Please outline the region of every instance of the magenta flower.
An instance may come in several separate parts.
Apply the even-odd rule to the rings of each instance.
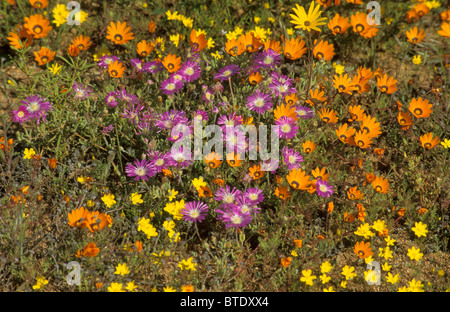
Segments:
[[[221,81],[225,81],[229,80],[232,76],[237,74],[241,71],[240,70],[239,66],[232,64],[233,65],[228,65],[223,68],[217,73],[214,75],[214,79],[220,80]]]
[[[229,185],[225,185],[225,187],[221,187],[216,191],[214,199],[222,202],[226,205],[233,204],[238,197],[242,195],[242,193],[239,189],[233,188],[235,187],[231,188]]]
[[[303,156],[292,148],[285,146],[282,150],[282,152],[285,164],[287,164],[288,168],[288,170],[297,169],[301,168],[301,162],[303,162],[304,161]]]
[[[227,229],[231,227],[237,228],[241,228],[247,226],[251,222],[252,218],[251,213],[247,212],[248,213],[243,213],[241,207],[234,204],[228,206],[223,210],[219,209],[215,209],[218,214],[218,219],[225,223],[225,226]]]
[[[250,188],[244,191],[243,197],[249,200],[255,205],[257,205],[264,201],[264,194],[262,190],[256,187],[252,188]]]
[[[291,117],[287,116],[282,116],[277,121],[276,119],[275,124],[279,126],[277,129],[278,135],[280,138],[289,139],[295,137],[298,132],[299,127],[296,125],[296,121]]]
[[[330,197],[334,192],[333,187],[330,185],[329,185],[327,181],[324,181],[320,179],[319,178],[316,182],[316,190],[319,196],[324,197]]]
[[[247,98],[247,102],[246,104],[250,111],[255,111],[259,114],[263,114],[266,111],[272,108],[273,104],[270,100],[272,95],[264,93],[258,90],[256,90],[252,95]]]
[[[276,95],[277,96],[283,96],[283,97],[287,94],[296,93],[297,91],[296,89],[292,87],[293,83],[293,79],[289,78],[286,76],[279,73],[273,72],[271,76],[272,81],[269,85],[269,89],[273,91]]]
[[[136,124],[141,118],[140,113],[141,115],[141,113],[145,107],[142,105],[140,104],[130,103],[128,109],[124,109],[124,111],[125,112],[121,113],[122,118],[126,118],[127,119],[134,124]]]
[[[254,62],[255,62],[257,68],[264,67],[262,68],[274,69],[277,65],[278,67],[281,57],[280,59],[280,54],[279,54],[272,49],[268,49],[262,51],[257,54],[256,54]]]
[[[200,77],[201,71],[200,65],[197,62],[187,61],[182,66],[179,71],[183,78],[186,82],[192,82],[196,80]]]
[[[30,119],[30,115],[25,105],[20,105],[18,109],[12,111],[12,121],[17,123],[21,124],[28,121]]]
[[[305,106],[299,106],[301,105],[297,106],[296,107],[296,111],[299,117],[306,119],[310,119],[310,118],[314,117],[314,110],[310,108]]]
[[[128,103],[138,103],[139,101],[137,96],[133,94],[127,92],[125,88],[122,88],[122,89],[115,92],[115,95],[120,99]]]
[[[77,99],[84,99],[90,97],[93,91],[87,87],[83,88],[80,82],[80,84],[79,84],[76,82],[75,81],[72,87],[73,91],[70,93]]]
[[[46,121],[47,112],[53,109],[52,104],[49,102],[44,98],[42,98],[38,95],[32,95],[21,101],[22,104],[25,104],[27,110],[29,115],[29,120],[36,120],[36,123],[39,124],[41,119],[44,121]]]
[[[256,205],[256,204],[246,197],[241,196],[237,198],[235,205],[240,209],[243,214],[255,214],[260,212],[261,208]]]
[[[152,61],[150,62],[144,63],[143,70],[147,72],[153,74],[162,71],[163,67],[164,68],[161,62],[156,61]]]
[[[204,203],[199,201],[193,201],[185,203],[185,207],[179,212],[182,214],[185,221],[196,222],[198,221],[200,223],[203,221],[206,216],[208,212],[209,207]]]
[[[145,71],[143,62],[138,58],[134,58],[130,60],[130,62],[132,66],[137,72],[141,73]]]
[[[170,163],[170,157],[168,154],[162,153],[158,151],[152,151],[147,153],[149,161],[153,164],[157,172],[162,172],[163,169],[168,169],[168,167]]]
[[[101,57],[98,62],[97,65],[105,69],[108,68],[109,64],[117,60],[120,60],[120,58],[116,56],[110,55],[106,55],[102,57]]]
[[[134,177],[135,181],[143,180],[148,181],[149,178],[154,176],[156,174],[156,170],[153,164],[146,159],[140,160],[142,161],[137,160],[133,163],[135,164],[128,163],[125,168],[125,171],[128,177]]]
[[[108,106],[112,107],[116,107],[118,104],[116,97],[116,92],[112,91],[113,92],[109,92],[105,97],[105,102]]]
[[[169,79],[164,80],[161,84],[160,90],[161,90],[163,94],[170,95],[177,93],[184,85],[183,81],[180,79],[169,78]]]

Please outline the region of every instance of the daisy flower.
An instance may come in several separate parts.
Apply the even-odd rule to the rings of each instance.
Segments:
[[[256,68],[260,68],[260,67],[264,68],[273,69],[277,66],[278,66],[281,58],[279,54],[272,49],[269,48],[269,49],[261,51],[255,56],[255,60],[254,61],[256,65]]]
[[[309,32],[312,30],[319,31],[320,33],[320,28],[317,27],[325,24],[326,17],[320,17],[322,11],[320,11],[320,5],[314,6],[314,1],[312,1],[309,8],[308,13],[306,13],[305,8],[296,4],[296,8],[292,8],[295,14],[290,14],[292,24],[296,25],[295,28],[305,30]]]
[[[120,59],[119,57],[112,55],[104,55],[104,56],[100,58],[98,63],[96,64],[99,66],[105,69],[107,69],[109,65],[115,61],[119,61]]]
[[[144,63],[143,68],[147,73],[154,74],[160,72],[164,67],[161,62],[156,61],[152,61],[150,62]]]
[[[169,153],[170,159],[169,157],[170,166],[172,166],[182,168],[188,167],[192,162],[192,156],[190,151],[184,150],[183,146],[181,146],[177,149],[172,148],[170,152]]]
[[[226,132],[227,126],[232,126],[234,127],[243,124],[243,117],[239,115],[236,115],[236,113],[231,113],[229,114],[220,116],[217,122],[217,124],[222,125],[221,128],[223,132]]]
[[[114,91],[110,92],[105,96],[105,102],[108,106],[112,107],[116,107],[118,104],[116,97],[116,92]]]
[[[218,214],[219,214],[218,218],[223,222],[224,222],[227,229],[231,227],[237,228],[241,228],[246,226],[251,222],[252,218],[250,213],[243,213],[240,207],[236,205],[233,204],[226,209],[224,210],[217,209]]]
[[[125,88],[122,88],[122,89],[115,92],[115,95],[122,100],[128,103],[138,103],[139,101],[137,96],[133,94],[127,92]]]
[[[283,156],[285,164],[287,164],[289,170],[301,168],[301,164],[304,160],[301,154],[293,149],[293,148],[288,147],[284,147],[282,151]]]
[[[233,65],[228,65],[223,68],[217,73],[214,75],[214,79],[216,79],[220,81],[225,81],[229,80],[232,76],[237,74],[241,71],[240,70],[239,66],[232,64]]]
[[[263,114],[266,111],[272,108],[273,104],[270,100],[272,95],[264,93],[258,90],[256,90],[252,95],[247,98],[247,102],[246,104],[250,111],[255,111],[259,114]]]
[[[243,194],[243,198],[245,198],[250,200],[252,204],[256,205],[264,201],[264,194],[262,190],[256,187],[253,188],[250,188],[246,190],[245,191]]]
[[[296,136],[298,132],[299,127],[296,125],[296,121],[291,117],[286,116],[282,116],[282,117],[276,120],[275,124],[279,126],[276,129],[277,132],[279,137],[282,138],[286,139],[290,139]]]
[[[276,96],[281,96],[283,97],[288,94],[296,93],[297,91],[296,89],[292,87],[293,81],[293,79],[289,78],[286,76],[279,73],[274,72],[271,76],[271,82],[269,85],[269,89],[273,92],[274,92]]]
[[[160,91],[161,90],[163,94],[170,95],[177,93],[184,85],[184,84],[182,81],[182,80],[170,78],[165,80],[161,83]]]
[[[316,190],[319,196],[320,195],[322,197],[330,197],[334,192],[333,187],[328,184],[328,182],[320,179],[318,179],[316,183]]]
[[[76,82],[75,81],[72,87],[73,91],[72,93],[71,91],[71,95],[75,95],[73,96],[77,99],[82,99],[80,100],[87,98],[91,96],[91,94],[93,91],[87,87],[85,88],[82,87],[81,83],[79,84]]]
[[[208,212],[209,207],[206,204],[199,201],[190,201],[192,202],[187,202],[184,207],[180,212],[184,217],[184,220],[192,222],[202,222],[206,216]]]
[[[247,213],[251,214],[255,213],[259,213],[261,208],[259,207],[253,202],[249,199],[243,196],[239,196],[236,200],[236,201],[235,205],[240,209],[243,214],[247,214]]]
[[[168,169],[169,163],[169,158],[170,158],[168,154],[162,153],[158,151],[152,151],[147,153],[149,161],[153,164],[157,172],[162,172],[163,169]]]
[[[229,205],[234,203],[238,197],[242,195],[242,193],[239,189],[233,188],[235,187],[231,188],[229,185],[225,185],[225,187],[221,187],[216,191],[214,199],[222,202],[226,205]]]
[[[133,68],[135,68],[137,72],[141,73],[145,71],[144,69],[144,65],[142,61],[138,58],[134,58],[130,60],[130,62]]]
[[[18,109],[12,111],[12,121],[17,123],[21,124],[28,121],[30,119],[30,115],[25,105],[20,105]]]
[[[32,95],[21,101],[21,103],[25,105],[29,115],[29,119],[37,120],[36,121],[36,123],[39,124],[40,120],[46,121],[46,116],[48,111],[53,109],[52,104],[49,102],[44,98],[42,98],[38,95]]]
[[[296,111],[298,116],[305,119],[309,119],[313,117],[314,117],[314,110],[310,108],[305,106],[299,106],[301,105],[297,106],[296,107]]]
[[[188,61],[184,63],[179,71],[183,78],[186,82],[192,82],[196,80],[200,77],[201,71],[200,65],[196,62]]]
[[[135,181],[143,180],[148,181],[149,177],[152,177],[156,174],[156,170],[153,164],[146,159],[140,160],[142,161],[137,160],[132,164],[133,163],[128,163],[125,168],[125,171],[128,177],[134,177]]]
[[[133,122],[131,123],[136,124],[138,120],[142,119],[141,118],[140,115],[142,111],[145,107],[142,105],[138,103],[137,104],[133,103],[130,103],[128,109],[124,109],[124,111],[125,112],[121,113],[122,118],[128,119],[128,121]]]

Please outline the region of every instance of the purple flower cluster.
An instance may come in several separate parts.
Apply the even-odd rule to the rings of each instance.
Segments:
[[[20,124],[24,123],[28,121],[36,121],[36,124],[39,124],[42,119],[45,123],[48,111],[52,110],[53,108],[52,104],[45,98],[43,98],[38,95],[32,95],[23,100],[20,102],[24,105],[20,105],[18,109],[12,111],[12,121]]]
[[[258,206],[264,199],[264,194],[259,188],[250,188],[243,192],[236,188],[225,185],[225,187],[221,187],[216,191],[214,199],[222,203],[217,210],[216,208],[217,218],[224,223],[226,228],[232,227],[239,228],[245,227],[251,222],[254,215],[260,212],[260,207]]]

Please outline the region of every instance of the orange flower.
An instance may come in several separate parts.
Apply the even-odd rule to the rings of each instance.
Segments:
[[[315,100],[322,103],[326,101],[328,97],[324,96],[324,91],[317,89],[314,90],[310,89],[310,92],[309,92],[311,100],[306,100],[306,102],[312,106],[314,106],[315,105],[314,100]]]
[[[265,175],[265,172],[263,171],[261,171],[261,167],[258,163],[258,165],[255,165],[249,168],[249,176],[253,178],[253,180],[257,180],[261,178]]]
[[[326,168],[319,169],[321,168],[317,167],[315,167],[317,168],[311,171],[312,175],[315,179],[319,179],[324,181],[328,181],[329,175],[330,174],[326,173]]]
[[[399,111],[397,118],[398,122],[402,127],[402,130],[406,130],[410,128],[413,124],[413,121],[412,116],[409,112],[405,112]]]
[[[38,52],[34,52],[35,58],[35,59],[38,63],[38,65],[44,65],[48,63],[53,60],[56,53],[56,52],[49,49],[45,47],[41,47],[39,51]]]
[[[283,186],[278,186],[275,190],[275,195],[279,198],[284,201],[288,200],[291,196],[291,194],[288,189],[287,187]]]
[[[429,150],[430,149],[434,147],[440,143],[440,139],[437,136],[433,138],[433,133],[429,132],[430,133],[425,134],[422,136],[420,136],[420,140],[422,147]]]
[[[10,149],[14,142],[14,140],[12,138],[8,139],[7,145],[6,143],[5,145],[5,137],[0,137],[0,150],[6,151],[4,150],[6,150],[6,146],[7,146],[8,151]]]
[[[234,56],[238,56],[245,52],[247,50],[246,49],[243,42],[238,40],[239,39],[229,39],[225,44],[225,50],[229,55]]]
[[[409,104],[409,106],[408,110],[417,118],[428,118],[431,114],[433,112],[431,103],[429,103],[428,99],[422,99],[421,97],[417,98],[419,99],[413,98]]]
[[[92,44],[90,37],[81,35],[79,35],[72,41],[72,45],[76,46],[80,51],[87,50]]]
[[[255,52],[259,50],[259,48],[263,46],[263,44],[260,39],[256,38],[252,32],[250,32],[240,36],[238,39],[239,43],[243,45],[247,52],[251,53]]]
[[[295,168],[291,170],[290,170],[286,178],[291,187],[298,190],[305,190],[309,189],[309,187],[312,181],[310,180],[310,176],[305,174],[307,173],[300,168]]]
[[[35,8],[45,9],[48,5],[48,0],[29,0],[30,4]]]
[[[422,29],[419,31],[417,26],[415,26],[415,27],[407,31],[406,32],[407,40],[412,43],[414,44],[422,42],[422,41],[426,35]]]
[[[81,51],[76,45],[70,44],[67,50],[67,51],[70,56],[74,57],[78,56]]]
[[[333,35],[344,34],[351,25],[348,18],[346,17],[340,16],[338,12],[329,22],[327,26],[332,31]]]
[[[363,259],[373,255],[373,252],[371,247],[370,246],[370,242],[364,243],[362,240],[361,242],[357,242],[354,247],[354,252],[358,255],[359,259]]]
[[[95,257],[100,251],[100,250],[93,241],[86,246],[84,247],[82,251],[78,251],[76,256],[79,257]]]
[[[419,16],[416,10],[412,9],[406,13],[406,20],[408,23],[412,23],[418,20],[419,18]]]
[[[333,44],[329,44],[328,41],[321,40],[321,41],[316,44],[317,40],[317,39],[314,41],[313,56],[319,60],[324,59],[322,60],[328,61],[332,59],[335,54]]]
[[[25,17],[24,19],[25,21],[24,28],[26,28],[29,34],[30,34],[36,39],[43,38],[47,36],[49,31],[53,28],[50,24],[49,20],[42,15],[40,14],[36,14],[38,15],[33,15],[29,17]]]
[[[109,26],[107,26],[107,34],[106,38],[116,44],[122,45],[128,43],[130,40],[134,39],[134,34],[131,32],[131,28],[127,26],[126,22],[121,23],[119,20],[116,25],[112,20]]]
[[[162,169],[162,171],[164,175],[164,176],[168,176],[169,178],[173,177],[173,174],[171,170],[169,169]]]
[[[301,58],[307,51],[307,49],[305,41],[300,39],[301,38],[292,38],[289,40],[285,40],[284,43],[284,47],[283,52],[286,57],[290,60],[296,60]]]
[[[155,34],[156,28],[156,23],[152,21],[151,20],[148,24],[148,29],[149,33],[153,34],[154,32]]]
[[[33,36],[28,32],[26,28],[20,25],[17,25],[15,31],[13,32],[9,32],[9,37],[7,37],[8,41],[10,42],[10,46],[15,48],[17,49],[21,49],[30,46],[33,42]]]
[[[212,193],[211,189],[207,186],[200,186],[200,188],[198,190],[199,197],[205,198],[208,197],[212,197]]]
[[[450,23],[448,22],[443,22],[441,26],[441,29],[437,31],[438,34],[443,37],[450,38]]]
[[[417,13],[419,17],[423,17],[423,16],[427,15],[430,10],[430,8],[424,3],[419,3],[414,6],[414,9]]]
[[[376,119],[374,116],[373,118],[369,115],[365,115],[365,116],[362,121],[361,126],[361,131],[367,134],[370,138],[374,138],[379,136],[381,133],[380,123],[376,121]]]
[[[363,75],[357,74],[352,78],[352,84],[356,91],[360,94],[370,91],[370,87],[368,83],[369,79],[362,76]]]
[[[352,94],[352,92],[357,89],[353,86],[352,79],[346,74],[340,74],[338,75],[334,75],[333,80],[334,86],[338,91],[339,93],[343,93]]]
[[[89,211],[83,207],[79,208],[71,211],[68,215],[69,222],[68,223],[71,227],[85,228],[87,224],[86,221]]]
[[[375,178],[372,182],[372,186],[375,191],[381,193],[385,194],[388,192],[389,188],[389,184],[388,180],[381,177],[375,177]]]
[[[310,140],[305,141],[307,142],[302,143],[302,147],[304,152],[309,154],[310,153],[314,151],[317,145],[316,143]]]
[[[57,160],[56,158],[55,158],[50,159],[49,157],[48,161],[50,170],[51,169],[52,170],[56,168]]]
[[[142,40],[138,42],[136,46],[136,51],[140,57],[147,57],[153,51],[155,46],[150,42],[145,41],[147,40]]]
[[[372,173],[370,173],[366,175],[366,182],[368,183],[372,183],[375,179],[375,175]]]
[[[282,52],[281,44],[280,41],[267,39],[267,40],[264,41],[264,50],[272,49],[274,51],[278,54],[281,54]]]
[[[104,213],[100,213],[97,211],[93,211],[95,212],[88,212],[86,216],[86,225],[91,232],[95,232],[99,231],[103,229],[108,225],[112,224],[112,218],[108,215]]]
[[[364,222],[366,215],[365,209],[362,204],[358,203],[357,205],[358,211],[357,215],[357,219],[363,222]]]
[[[377,78],[377,85],[380,91],[384,93],[391,94],[397,91],[397,80],[392,77],[388,77],[388,75],[386,74],[381,77]]]
[[[370,38],[376,35],[378,31],[378,28],[373,25],[369,25],[367,21],[367,14],[363,12],[359,13],[355,13],[355,14],[351,16],[350,21],[354,31],[365,38]]]
[[[142,251],[143,249],[143,243],[140,241],[136,241],[134,245],[135,248],[138,253]]]
[[[115,60],[108,65],[108,71],[111,77],[115,78],[119,78],[123,77],[125,70],[125,66],[119,60]]]
[[[165,68],[169,71],[169,73],[177,72],[181,67],[181,57],[177,57],[177,56],[173,54],[169,54],[163,59],[162,63]]]
[[[290,257],[284,257],[286,258],[281,258],[281,265],[285,268],[289,266],[292,260],[292,258]]]
[[[251,85],[255,85],[259,84],[262,80],[262,76],[259,72],[256,72],[252,73],[249,77],[249,81]]]
[[[334,209],[334,204],[333,202],[329,202],[327,206],[327,211],[330,215],[333,211]]]
[[[301,248],[302,246],[302,240],[298,239],[294,239],[293,241],[297,248]]]
[[[355,134],[354,138],[356,145],[360,147],[361,148],[365,148],[363,149],[370,147],[370,146],[372,143],[372,138],[369,134],[364,131],[359,131]]]
[[[242,162],[241,156],[240,153],[228,153],[226,156],[226,160],[228,164],[232,167],[240,167]]]
[[[201,51],[206,47],[207,47],[207,41],[204,33],[197,35],[196,29],[192,29],[189,37],[190,41],[189,42],[192,48],[194,49],[195,53],[197,53]]]
[[[353,213],[350,213],[350,215],[347,211],[345,212],[344,213],[344,221],[347,222],[353,222],[355,219],[355,217]]]
[[[349,107],[349,112],[351,116],[351,119],[348,121],[361,121],[365,118],[365,114],[364,110],[361,105],[352,105],[350,106]]]
[[[338,120],[337,116],[337,112],[331,109],[322,108],[318,113],[321,119],[326,123],[336,123]]]
[[[210,168],[217,168],[221,165],[223,161],[222,159],[222,155],[215,153],[216,152],[212,152],[204,157],[207,164]]]
[[[296,122],[298,120],[297,111],[296,113],[296,108],[294,105],[284,104],[279,104],[274,111],[274,116],[276,120],[278,120],[282,117],[284,116],[293,118]]]
[[[225,185],[225,181],[224,180],[220,178],[217,178],[213,180],[213,183],[219,186],[221,186]]]
[[[356,187],[352,187],[347,191],[347,195],[349,199],[354,200],[358,200],[363,198],[364,196],[364,194],[355,186]]]
[[[291,93],[293,94],[286,95],[284,99],[284,102],[287,104],[292,106],[296,104],[299,99],[299,97],[297,97],[295,93]]]

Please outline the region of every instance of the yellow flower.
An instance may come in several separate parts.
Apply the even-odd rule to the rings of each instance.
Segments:
[[[324,284],[330,281],[331,279],[332,278],[326,275],[327,274],[323,274],[319,276],[322,282],[322,284]]]
[[[293,257],[298,257],[298,253],[294,250],[293,251],[292,249],[291,254]]]
[[[420,249],[418,248],[417,250],[414,246],[409,249],[407,255],[411,258],[409,259],[418,261],[423,258],[423,253],[420,253]]]
[[[182,21],[184,26],[188,28],[192,28],[193,26],[193,19],[189,17],[184,17],[183,15]]]
[[[341,274],[345,276],[346,280],[347,280],[351,279],[357,275],[354,271],[355,268],[353,267],[354,266],[350,267],[347,265],[344,266],[346,267],[343,267]]]
[[[124,286],[120,283],[111,283],[111,285],[107,288],[108,292],[125,292],[125,290],[121,288]]]
[[[413,56],[412,62],[416,65],[420,65],[422,62],[422,56],[420,55],[417,55]]]
[[[164,229],[170,232],[171,230],[172,232],[175,226],[175,222],[172,220],[165,220],[163,224]]]
[[[310,5],[308,13],[306,13],[305,8],[296,4],[296,8],[293,8],[295,14],[290,14],[292,19],[290,22],[295,25],[295,28],[299,28],[310,32],[311,30],[322,31],[317,27],[325,24],[326,17],[320,17],[322,11],[319,11],[321,5],[314,6],[314,1],[312,1]]]
[[[215,42],[211,36],[210,38],[208,38],[207,44],[207,48],[210,49],[215,47]]]
[[[176,10],[173,14],[172,14],[169,9],[165,14],[167,15],[167,19],[170,20],[179,20],[180,16]]]
[[[320,267],[321,271],[321,273],[328,273],[333,269],[333,265],[332,267],[331,264],[327,261],[326,261],[322,263]]]
[[[167,286],[163,288],[163,291],[166,292],[176,292],[176,288],[175,290],[174,288],[170,286]]]
[[[382,270],[388,272],[389,272],[392,267],[392,266],[387,263],[389,262],[385,262],[382,266]]]
[[[409,284],[408,291],[413,292],[421,292],[425,291],[423,289],[424,285],[420,282],[422,281],[417,281],[414,279],[409,282]]]
[[[48,284],[48,280],[46,279],[44,278],[46,277],[41,276],[37,276],[36,280],[36,284],[31,287],[36,290],[41,289],[44,285]]]
[[[52,22],[58,27],[59,27],[67,22],[67,18],[70,12],[67,10],[66,5],[62,4],[57,4],[53,10],[52,12],[53,14],[54,19]]]
[[[450,139],[445,139],[441,142],[441,146],[442,144],[446,149],[450,147]]]
[[[17,85],[15,83],[15,82],[10,79],[9,80],[8,78],[7,83],[13,86]]]
[[[27,149],[29,148],[25,148],[24,152],[24,156],[23,159],[31,159],[36,153],[33,148]]]
[[[175,198],[178,193],[179,192],[173,189],[172,189],[167,192],[169,192],[168,199],[169,197],[169,201],[171,201]]]
[[[138,231],[140,231],[144,232],[147,236],[148,240],[149,239],[152,237],[156,237],[158,234],[155,227],[154,228],[152,224],[150,224],[150,219],[145,218],[141,218],[138,222]]]
[[[374,233],[370,231],[370,227],[372,227],[367,223],[363,223],[365,224],[360,225],[354,233],[355,234],[359,236],[362,236],[367,239],[375,235]]]
[[[215,51],[217,52],[211,53],[211,57],[212,56],[217,60],[219,60],[223,58],[223,55],[220,54],[219,51]]]
[[[61,69],[64,66],[60,65],[56,64],[58,63],[54,63],[48,68],[50,72],[51,72],[53,76],[54,75],[58,74],[58,73]]]
[[[427,232],[428,234],[427,225],[422,223],[423,222],[415,222],[415,227],[412,227],[412,229],[417,237],[426,236]]]
[[[114,195],[109,193],[110,194],[106,194],[102,197],[101,198],[102,200],[108,208],[109,208],[115,204],[116,204],[115,197]]]
[[[86,177],[82,176],[79,176],[77,179],[78,182],[82,184],[84,184],[86,181],[87,180]]]
[[[344,66],[339,64],[333,63],[333,68],[335,68],[336,75],[337,74],[339,74],[340,75],[344,73],[345,72],[345,68]]]
[[[85,20],[86,22],[87,16],[88,18],[88,13],[87,13],[84,11],[80,10],[80,12],[76,13],[73,18],[75,22],[76,21],[80,21],[79,22],[81,25]]]
[[[393,246],[396,241],[397,240],[390,238],[389,236],[385,238],[385,240],[387,244],[387,246],[391,246],[391,245]]]
[[[328,289],[326,288],[323,289],[324,292],[335,292],[335,289],[334,291],[333,286],[330,286]]]
[[[187,270],[196,271],[197,262],[193,262],[193,257],[191,257],[186,260],[184,259],[178,263],[179,268],[182,270]]]
[[[385,221],[383,220],[377,220],[373,223],[372,227],[374,230],[381,234],[383,233],[386,228]]]
[[[201,178],[194,178],[192,181],[192,183],[197,190],[197,191],[201,190],[202,185],[203,186],[207,186],[207,183],[203,181],[203,177],[199,177]]]
[[[302,270],[302,278],[301,276],[300,281],[305,282],[307,285],[312,286],[313,284],[313,280],[316,279],[316,276],[312,275],[312,270],[310,269],[308,270]]]
[[[180,39],[180,34],[176,34],[174,35],[170,35],[170,37],[169,38],[172,43],[177,47],[178,47]]]
[[[116,272],[115,270],[114,274],[123,276],[130,273],[129,269],[126,263],[121,264],[120,262],[116,267]]]
[[[258,24],[261,20],[261,18],[256,16],[255,15],[254,20],[255,24]]]
[[[126,287],[124,288],[126,289],[131,292],[132,292],[137,288],[139,287],[133,283],[135,282],[133,281],[129,282],[128,282]]]
[[[130,197],[131,202],[132,200],[133,205],[135,205],[139,203],[143,203],[142,196],[141,194],[136,193],[132,193]]]
[[[287,33],[289,36],[293,36],[294,34],[294,29],[293,28],[289,28],[287,29]]]
[[[390,284],[394,284],[398,282],[399,278],[399,274],[394,275],[393,276],[391,272],[389,272],[386,278],[387,282],[392,283]]]

